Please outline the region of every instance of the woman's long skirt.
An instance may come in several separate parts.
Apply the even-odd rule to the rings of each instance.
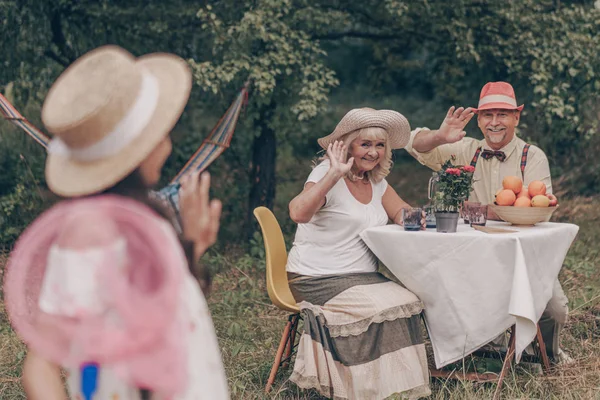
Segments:
[[[414,294],[378,273],[363,273],[314,277],[288,273],[290,288],[302,311],[304,320],[304,330],[301,336],[293,372],[290,378],[299,387],[307,389],[314,388],[322,395],[334,399],[364,400],[385,398],[395,393],[403,393],[405,398],[414,399],[430,395],[428,368],[425,347],[423,342],[419,316],[424,306]]]

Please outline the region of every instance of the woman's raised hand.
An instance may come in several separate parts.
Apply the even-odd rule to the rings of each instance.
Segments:
[[[194,243],[194,253],[196,260],[211,246],[216,242],[218,230],[219,230],[222,205],[220,201],[214,199],[209,202],[210,174],[204,173],[200,176],[200,172],[194,172],[185,177],[181,183],[179,202],[180,206],[180,213],[182,221],[184,238]]]
[[[334,174],[337,179],[339,179],[346,175],[350,170],[352,166],[354,161],[354,157],[350,157],[346,162],[347,152],[347,146],[343,145],[341,141],[336,140],[333,144],[329,144],[327,150],[327,154],[329,158],[330,162],[330,172]]]
[[[474,110],[470,107],[466,109],[462,107],[456,108],[453,106],[448,110],[447,114],[438,131],[438,135],[443,139],[445,143],[453,143],[462,139],[466,133],[464,129],[474,115]]]

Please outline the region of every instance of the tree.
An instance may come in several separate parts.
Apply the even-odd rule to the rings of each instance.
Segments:
[[[158,3],[141,0],[46,0],[42,2],[31,0],[0,0],[0,50],[3,55],[3,67],[0,71],[0,87],[13,82],[16,96],[24,102],[42,99],[49,86],[60,72],[82,54],[101,45],[117,44],[136,54],[159,51],[174,52],[186,58],[196,57],[196,47],[191,43],[200,44],[201,38],[205,33],[198,29],[200,24],[195,14],[199,5],[198,1],[172,0]]]
[[[212,27],[213,36],[210,51],[204,60],[191,60],[196,81],[202,87],[216,94],[234,84],[238,86],[246,79],[251,80],[253,89],[252,98],[246,118],[251,118],[254,122],[250,134],[254,135],[249,172],[250,189],[246,219],[246,234],[249,238],[253,233],[252,212],[255,207],[262,205],[272,208],[275,195],[276,176],[275,171],[278,140],[283,140],[294,131],[294,120],[301,121],[315,116],[326,103],[329,90],[338,83],[332,70],[327,67],[324,60],[326,54],[306,30],[310,27],[303,19],[308,9],[293,7],[293,2],[288,0],[261,0],[245,5],[230,5],[218,3],[215,7],[208,5],[197,13],[203,23],[202,28]]]

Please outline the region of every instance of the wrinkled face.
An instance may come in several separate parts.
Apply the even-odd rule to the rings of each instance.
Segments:
[[[488,145],[495,150],[499,150],[511,141],[515,134],[515,129],[519,122],[520,115],[520,111],[516,110],[492,109],[478,112],[478,125],[484,136]]]
[[[354,169],[358,171],[371,171],[385,158],[386,141],[383,139],[368,139],[359,137],[351,143],[349,150],[349,156],[354,158]]]
[[[167,159],[171,153],[172,147],[171,138],[168,136],[161,141],[143,162],[139,165],[139,170],[144,181],[150,188],[159,182],[161,175],[161,171]]]

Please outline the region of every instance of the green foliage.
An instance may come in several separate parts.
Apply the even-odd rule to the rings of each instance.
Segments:
[[[52,202],[44,189],[43,172],[44,159],[39,156],[43,151],[21,132],[11,126],[3,120],[0,124],[0,172],[0,212],[0,250],[10,248],[26,226],[44,209]]]
[[[0,50],[3,56],[0,72],[0,87],[28,117],[39,123],[39,110],[49,85],[72,59],[102,44],[117,43],[137,55],[153,51],[171,51],[189,60],[199,90],[194,90],[185,113],[173,132],[174,151],[165,168],[162,183],[166,183],[196,149],[248,78],[252,82],[249,103],[242,115],[230,148],[209,168],[213,178],[212,194],[224,201],[221,242],[241,240],[240,225],[247,218],[248,195],[254,184],[249,173],[255,166],[252,153],[254,140],[267,128],[276,133],[276,196],[273,208],[290,243],[295,226],[287,216],[288,201],[300,191],[319,147],[315,139],[331,132],[343,114],[351,108],[366,106],[395,109],[406,115],[413,126],[437,126],[449,104],[476,105],[480,87],[488,80],[507,80],[514,84],[519,101],[526,104],[519,128],[527,140],[540,146],[550,158],[554,180],[573,193],[596,194],[600,189],[600,171],[598,130],[599,56],[599,11],[590,1],[525,0],[520,2],[459,0],[452,2],[437,0],[418,1],[260,0],[244,2],[173,0],[150,2],[142,0],[50,0],[38,3],[27,0],[0,0]],[[0,191],[11,215],[2,217],[19,232],[40,201],[32,178],[43,188],[43,153],[34,144],[17,151],[13,143],[1,142]],[[402,151],[398,151],[396,161],[415,162]],[[31,166],[29,173],[17,155],[22,153]],[[474,123],[469,124],[469,135],[480,135]],[[404,180],[399,171],[392,179]],[[14,131],[26,143],[29,139]],[[18,196],[33,196],[29,201]]]
[[[290,0],[261,0],[254,3],[242,5],[237,4],[234,8],[224,4],[207,5],[199,10],[197,15],[202,22],[202,27],[210,30],[213,36],[209,61],[190,60],[196,81],[201,87],[216,94],[232,83],[249,79],[252,83],[254,90],[253,96],[260,102],[269,103],[274,95],[277,99],[277,105],[284,113],[291,111],[300,120],[311,118],[318,114],[320,107],[326,102],[329,89],[338,84],[333,71],[324,64],[325,53],[316,41],[311,40],[310,33],[299,21],[303,18],[302,10],[296,10]]]
[[[458,212],[461,204],[467,200],[472,189],[472,183],[473,179],[474,167],[470,166],[455,166],[453,163],[454,157],[450,160],[447,160],[439,171],[434,172],[433,178],[437,185],[437,190],[434,197],[434,206],[436,211],[441,212]]]
[[[600,53],[589,49],[600,49],[600,10],[583,6],[564,6],[557,10],[534,1],[516,2],[509,10],[502,11],[504,18],[514,30],[508,37],[499,36],[497,47],[509,78],[522,84],[521,96],[530,101],[527,135],[544,149],[550,158],[557,161],[581,153],[589,144],[592,137],[598,134],[598,119],[593,110],[598,110],[600,83]],[[490,46],[484,50],[490,52],[494,51]]]
[[[259,264],[262,268],[265,268],[266,256],[263,237],[260,232],[256,231],[250,240],[250,256],[257,260]]]

